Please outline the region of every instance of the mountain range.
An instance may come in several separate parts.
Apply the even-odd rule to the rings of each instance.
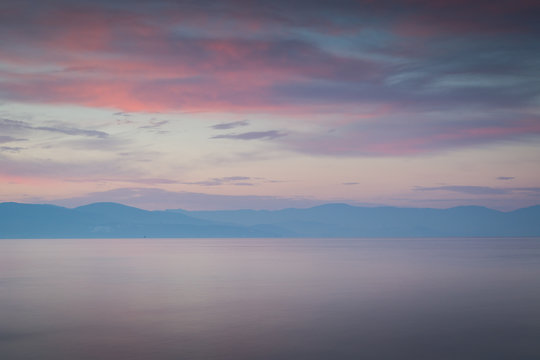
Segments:
[[[162,238],[213,237],[218,238],[241,237],[381,237],[503,237],[540,236],[540,205],[504,212],[477,206],[464,206],[445,209],[381,207],[359,207],[343,204],[329,204],[303,209],[294,208],[279,210],[249,210],[189,211],[180,209],[159,211],[150,211],[115,203],[96,203],[74,208],[68,208],[52,205],[5,202],[0,204],[0,238]]]

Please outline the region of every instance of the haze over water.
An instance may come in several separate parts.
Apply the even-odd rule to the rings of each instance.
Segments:
[[[2,359],[220,359],[475,359],[538,359],[540,353],[540,241],[536,239],[347,239],[122,239],[82,240],[0,240],[0,354]]]

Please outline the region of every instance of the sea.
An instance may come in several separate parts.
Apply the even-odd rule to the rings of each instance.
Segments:
[[[395,360],[531,360],[540,359],[540,238],[304,239],[147,239],[0,239],[0,360],[110,360],[207,360],[335,360]]]

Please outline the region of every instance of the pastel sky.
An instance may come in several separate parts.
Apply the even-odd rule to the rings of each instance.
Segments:
[[[43,202],[74,206],[96,201],[115,201],[150,209],[211,209],[304,207],[332,201],[354,204],[445,208],[460,205],[483,205],[504,211],[540,203],[540,2],[536,0],[338,0],[321,2],[302,0],[247,1],[97,0],[3,0],[0,5],[0,201]]]

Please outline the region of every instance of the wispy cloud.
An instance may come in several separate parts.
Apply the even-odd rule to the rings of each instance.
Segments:
[[[144,178],[144,172],[140,169],[131,164],[124,162],[120,162],[115,159],[104,160],[77,158],[73,160],[57,159],[34,157],[16,159],[4,156],[0,156],[0,175],[9,176],[13,176],[39,182],[40,179],[55,179],[60,182],[68,180],[79,180],[83,181],[103,178],[118,179],[133,179]]]
[[[485,186],[455,186],[449,185],[451,186],[423,187],[419,186],[414,188],[414,190],[419,191],[447,191],[473,195],[505,195],[514,193],[519,192],[540,193],[540,187],[516,187],[500,188]]]
[[[232,177],[227,177],[219,178],[220,180],[225,181],[232,181],[247,180],[251,179],[250,177],[242,176],[230,176]]]
[[[22,147],[14,147],[4,146],[0,146],[0,151],[3,152],[20,152],[18,151],[25,149]]]
[[[255,184],[250,180],[254,180],[253,178],[244,176],[231,176],[229,177],[214,178],[210,179],[201,181],[189,182],[183,182],[183,184],[191,185],[214,186],[228,185],[243,186],[251,186]]]
[[[269,130],[271,131],[248,132],[236,134],[227,134],[217,135],[210,138],[215,139],[229,139],[244,140],[248,140],[265,139],[270,140],[286,136],[288,134],[283,132],[275,130]]]
[[[169,121],[167,120],[159,120],[152,119],[148,125],[141,126],[138,128],[143,129],[153,129],[158,128],[169,123]]]
[[[241,121],[230,122],[226,123],[221,123],[211,126],[211,128],[218,130],[224,130],[231,129],[239,127],[247,126],[249,125],[249,121],[245,120],[241,120]]]
[[[500,195],[507,194],[511,193],[512,189],[496,188],[485,186],[440,186],[436,187],[417,187],[413,190],[420,191],[447,191],[475,195]]]
[[[19,138],[11,137],[13,136],[0,135],[0,144],[4,143],[13,142],[21,141],[25,141],[28,139]]]
[[[486,115],[474,113],[465,121],[463,115],[457,118],[454,114],[445,112],[413,113],[404,110],[399,113],[393,111],[389,113],[374,117],[373,121],[357,120],[344,125],[332,132],[322,131],[318,133],[295,134],[295,136],[282,139],[282,144],[292,150],[312,154],[317,154],[333,156],[405,156],[418,155],[486,144],[508,141],[533,141],[540,136],[540,118],[532,118],[518,119],[516,113],[512,112]]]
[[[35,126],[27,122],[2,118],[0,118],[0,130],[6,131],[21,130],[33,130],[42,131],[65,134],[66,135],[81,136],[101,138],[102,139],[106,138],[110,135],[106,132],[95,130],[89,130],[77,128],[61,126]]]
[[[141,184],[150,185],[173,184],[181,184],[182,182],[176,180],[163,178],[143,178],[135,177],[131,178],[123,177],[112,178],[104,177],[87,177],[85,178],[67,179],[64,181],[73,182],[90,182],[121,183],[126,183]]]
[[[284,182],[281,180],[277,180],[260,177],[234,176],[229,176],[227,177],[211,178],[206,180],[198,181],[184,182],[180,182],[183,184],[190,185],[213,186],[231,185],[232,186],[253,186],[262,184],[277,183]]]
[[[495,179],[500,180],[506,181],[515,179],[515,177],[504,176],[500,176]]]

